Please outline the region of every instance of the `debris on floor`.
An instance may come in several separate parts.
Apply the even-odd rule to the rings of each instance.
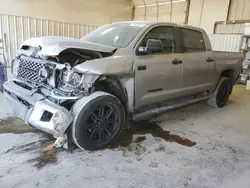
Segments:
[[[55,149],[56,148],[59,148],[64,147],[66,150],[68,148],[68,144],[67,141],[68,143],[67,139],[67,135],[66,134],[62,136],[57,138],[54,144]]]

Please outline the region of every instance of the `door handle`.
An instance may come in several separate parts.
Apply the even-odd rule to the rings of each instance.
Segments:
[[[138,66],[138,71],[142,70],[146,70],[146,65],[142,65],[144,66]]]
[[[175,60],[172,60],[172,64],[177,65],[177,64],[181,64],[182,62],[182,60],[177,59],[173,59]]]
[[[214,60],[213,59],[209,57],[209,59],[208,57],[206,61],[209,62],[213,62]]]

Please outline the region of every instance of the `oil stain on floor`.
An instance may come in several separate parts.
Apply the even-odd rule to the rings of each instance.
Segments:
[[[4,120],[0,120],[0,134],[8,133],[21,134],[31,132],[37,132],[40,134],[44,134],[44,136],[39,142],[35,142],[20,146],[12,148],[5,153],[14,152],[19,153],[33,151],[38,151],[39,153],[37,157],[26,162],[32,163],[36,168],[40,169],[49,164],[57,163],[57,154],[62,151],[64,151],[64,149],[53,148],[53,137],[47,134],[42,133],[26,125],[21,119],[11,117]],[[168,142],[173,142],[189,147],[196,145],[196,143],[188,139],[172,134],[171,135],[169,131],[165,131],[162,127],[159,126],[157,122],[142,121],[140,122],[135,122],[130,124],[129,128],[125,129],[122,133],[117,141],[112,145],[107,148],[113,149],[121,147],[126,148],[130,151],[132,151],[138,156],[144,153],[148,148],[141,146],[140,142],[141,143],[147,139],[145,135],[150,133],[153,137],[162,139]],[[134,148],[129,145],[134,142],[136,145]],[[140,135],[137,137],[133,141],[133,135]]]
[[[191,147],[197,144],[194,142],[188,139],[172,134],[168,131],[166,131],[161,127],[159,126],[157,122],[142,121],[140,122],[136,122],[132,124],[129,128],[124,130],[117,141],[117,142],[110,146],[109,148],[112,149],[120,147],[128,147],[132,142],[137,143],[138,143],[142,142],[146,140],[146,136],[141,136],[137,137],[133,142],[133,135],[141,135],[150,134],[154,137],[156,138],[160,138],[168,142],[174,142],[184,146]]]
[[[0,118],[0,134],[8,133],[21,134],[31,132],[37,132],[37,130],[32,128],[24,123],[21,119],[12,117],[9,117],[9,118],[1,120]]]
[[[12,117],[2,120],[0,118],[0,134],[12,133],[17,134],[32,133],[34,132],[39,134],[42,135],[41,140],[37,141],[38,142],[33,142],[26,144],[15,146],[6,151],[5,154],[12,153],[19,153],[17,154],[28,152],[38,152],[38,157],[35,158],[27,161],[28,163],[32,163],[33,165],[39,169],[40,169],[49,164],[52,164],[57,162],[57,154],[63,150],[59,149],[53,148],[54,140],[53,136],[50,135],[37,130],[25,124],[21,119]]]
[[[63,149],[57,148],[52,148],[51,150],[45,151],[40,151],[40,152],[39,156],[33,159],[26,161],[33,164],[36,168],[40,169],[47,165],[56,163],[58,161],[57,158],[57,154],[62,151],[63,151]]]

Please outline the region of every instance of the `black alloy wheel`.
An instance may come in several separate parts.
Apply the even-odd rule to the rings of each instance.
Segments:
[[[101,149],[113,143],[117,140],[123,129],[124,125],[125,117],[125,113],[124,108],[122,104],[119,99],[112,95],[101,91],[98,91],[88,96],[84,97],[76,102],[73,106],[71,110],[74,120],[71,126],[71,132],[73,140],[76,145],[82,149],[90,150],[94,150]]]
[[[210,95],[208,102],[209,105],[213,107],[219,108],[223,107],[227,104],[229,97],[232,92],[232,86],[233,88],[232,82],[229,78],[225,77],[221,77],[215,91],[212,93]]]
[[[229,84],[223,84],[219,90],[217,97],[218,105],[218,106],[222,106],[227,102],[229,95],[230,91],[230,87],[231,88]]]
[[[104,105],[99,107],[92,112],[88,118],[86,118],[85,126],[83,126],[86,137],[92,142],[98,142],[96,143],[104,142],[109,139],[117,128],[118,126],[118,113],[116,109],[111,105]]]

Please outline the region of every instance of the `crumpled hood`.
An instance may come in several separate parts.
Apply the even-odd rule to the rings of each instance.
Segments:
[[[20,46],[20,51],[23,45],[24,46],[41,47],[41,51],[40,53],[45,56],[55,56],[59,55],[59,53],[69,48],[76,48],[80,49],[93,50],[103,52],[111,52],[116,49],[115,48],[99,44],[93,43],[78,39],[66,37],[46,36],[48,37],[31,38],[27,40]]]

